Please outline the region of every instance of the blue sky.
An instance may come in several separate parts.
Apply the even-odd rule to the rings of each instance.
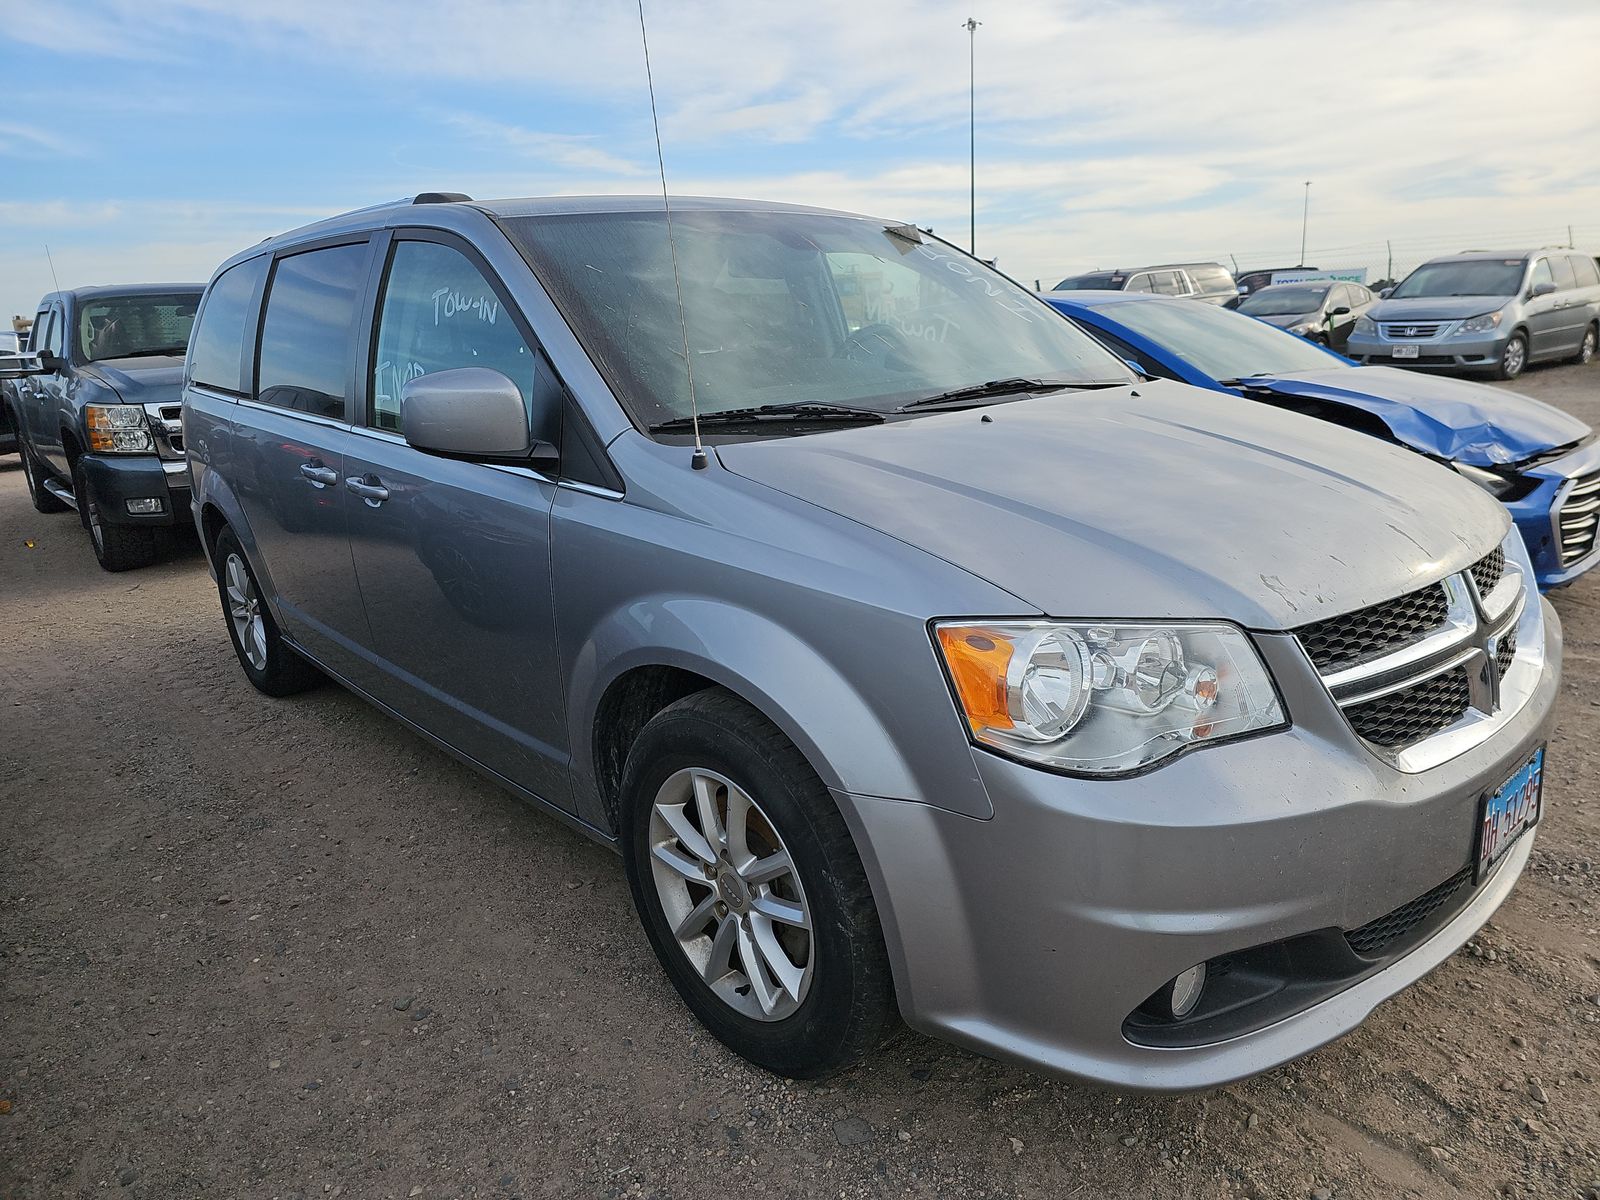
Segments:
[[[1385,266],[1384,239],[1394,240],[1398,267],[1462,246],[1565,240],[1600,252],[1600,9],[1596,0],[1289,5],[1200,0],[963,0],[958,4],[646,0],[672,190],[823,203],[916,221],[965,244],[967,219],[967,37],[961,21],[978,17],[979,251],[1026,280],[1092,267],[1196,256],[1275,266],[1298,259],[1303,180],[1313,179],[1309,260]],[[49,243],[62,284],[206,277],[218,260],[262,237],[332,212],[432,188],[488,195],[649,191],[658,186],[633,2],[281,0],[267,7],[220,0],[64,0],[51,4],[0,2],[7,110],[0,122],[0,312],[28,312],[51,280],[42,247]]]

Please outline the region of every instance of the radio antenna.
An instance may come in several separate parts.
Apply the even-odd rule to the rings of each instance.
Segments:
[[[44,246],[52,277],[52,280],[56,291],[61,291],[59,281],[53,263],[53,259],[47,242]]]
[[[691,464],[694,470],[706,469],[707,457],[701,441],[696,398],[679,271],[656,104],[643,5],[643,0],[637,0],[653,127],[657,152],[670,253],[676,294],[689,394],[691,428],[693,432],[694,448]]]

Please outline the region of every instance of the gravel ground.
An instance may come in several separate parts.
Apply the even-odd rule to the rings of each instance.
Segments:
[[[1547,770],[1548,813],[1530,869],[1503,911],[1475,942],[1340,1043],[1246,1084],[1179,1098],[1128,1097],[1048,1079],[905,1033],[857,1070],[825,1085],[788,1084],[742,1064],[700,1031],[672,994],[635,922],[617,859],[508,797],[336,687],[283,702],[256,695],[237,668],[197,549],[135,575],[102,574],[74,517],[33,514],[14,457],[0,464],[0,1151],[0,1196],[276,1197],[655,1196],[1383,1197],[1505,1194],[1600,1198],[1600,950],[1596,896],[1600,867],[1600,572],[1554,597],[1567,626],[1567,677]],[[1600,424],[1600,367],[1532,371],[1518,386]]]

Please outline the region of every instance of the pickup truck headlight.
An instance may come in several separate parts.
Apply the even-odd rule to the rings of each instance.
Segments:
[[[1492,332],[1501,324],[1502,314],[1499,310],[1470,318],[1464,321],[1455,332],[1456,336],[1463,335],[1479,334]]]
[[[1375,334],[1377,330],[1376,322],[1367,315],[1362,315],[1357,318],[1353,328],[1353,332],[1364,334]]]
[[[1267,670],[1241,629],[1221,623],[1148,624],[999,621],[937,624],[934,633],[958,702],[976,742],[1021,760],[1067,772],[1097,776],[1124,774],[1146,768],[1196,743],[1213,742],[1285,725],[1284,712]]]
[[[89,449],[98,453],[152,453],[156,449],[144,409],[136,405],[87,405],[85,410]]]

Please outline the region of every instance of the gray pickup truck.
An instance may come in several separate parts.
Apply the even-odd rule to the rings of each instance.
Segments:
[[[173,527],[188,527],[189,477],[184,457],[180,415],[183,361],[202,290],[199,284],[94,287],[51,293],[41,300],[26,354],[0,365],[24,474],[35,508],[44,513],[77,510],[101,566],[112,572],[138,568],[155,561],[161,536]]]

